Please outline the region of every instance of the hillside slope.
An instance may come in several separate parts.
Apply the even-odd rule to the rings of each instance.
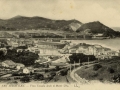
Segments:
[[[17,16],[15,17],[14,17],[10,19],[4,20],[0,20],[0,30],[13,30],[11,29],[16,30],[31,30],[29,29],[34,30],[42,29],[55,30],[62,30],[69,31],[73,31],[77,30],[80,26],[82,23],[76,20],[53,20],[41,17],[36,16],[34,17],[27,17],[21,16]],[[73,29],[74,27],[74,30]]]
[[[103,82],[109,81],[110,82],[120,83],[120,59],[119,61],[120,57],[118,57],[113,60],[104,60],[99,62],[99,64],[96,64],[88,66],[84,66],[79,70],[76,72],[81,78],[84,78],[91,81],[93,80],[97,80]]]
[[[100,22],[98,21],[94,21],[96,22],[91,22],[83,24],[77,31],[78,32],[82,32],[88,29],[91,30],[89,32],[93,33],[91,34],[96,34],[101,33],[105,36],[112,36],[110,37],[115,36],[120,36],[117,34],[119,33],[110,28],[106,26]]]

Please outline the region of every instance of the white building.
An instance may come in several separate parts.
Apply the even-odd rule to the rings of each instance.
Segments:
[[[16,63],[16,69],[19,70],[20,70],[20,69],[25,67],[25,65],[20,63]]]
[[[24,74],[29,74],[30,72],[31,71],[27,68],[24,68],[23,71]]]

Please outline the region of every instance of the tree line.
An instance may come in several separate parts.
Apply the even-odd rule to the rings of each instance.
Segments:
[[[73,62],[77,63],[81,62],[80,63],[91,61],[95,61],[96,59],[94,55],[86,55],[82,53],[73,53],[70,57],[69,55],[70,63],[75,63]]]
[[[37,60],[39,57],[39,55],[35,53],[27,51],[17,52],[17,50],[16,49],[12,49],[11,51],[11,49],[7,49],[7,53],[5,56],[3,51],[0,51],[0,60],[2,61],[7,60],[11,60],[17,63],[21,63],[27,66],[32,65],[34,64],[35,60]]]

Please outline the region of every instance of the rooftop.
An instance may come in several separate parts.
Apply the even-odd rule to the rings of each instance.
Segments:
[[[7,60],[3,61],[3,62],[9,65],[16,65],[16,63],[11,60]]]
[[[24,64],[20,63],[16,63],[16,65],[20,66],[24,66]]]
[[[37,44],[42,45],[64,45],[66,44],[55,42],[40,42]]]
[[[83,43],[80,43],[70,48],[71,49],[78,49],[79,47],[88,48],[88,46],[92,46],[91,45]]]

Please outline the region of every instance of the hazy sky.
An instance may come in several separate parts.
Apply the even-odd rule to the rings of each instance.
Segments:
[[[99,21],[111,27],[120,27],[120,0],[0,0],[0,18],[4,19],[13,17],[17,15],[30,16],[38,16],[45,17],[53,19],[67,19],[65,20],[72,19],[76,19],[84,23],[89,22],[95,21]]]

